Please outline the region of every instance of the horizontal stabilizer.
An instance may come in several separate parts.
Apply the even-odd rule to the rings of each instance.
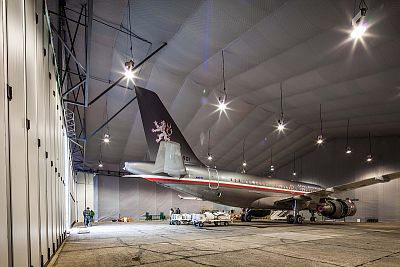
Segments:
[[[180,144],[175,142],[167,141],[161,141],[160,144],[157,155],[154,168],[153,173],[165,173],[171,176],[178,177],[186,174],[186,170],[183,161],[180,148]]]

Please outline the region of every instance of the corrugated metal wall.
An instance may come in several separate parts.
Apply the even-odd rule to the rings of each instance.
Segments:
[[[56,76],[56,67],[53,58],[53,48],[50,42],[47,17],[43,12],[43,1],[27,0],[2,0],[0,7],[0,70],[0,226],[0,266],[40,266],[46,264],[64,239],[66,230],[75,219],[75,179],[71,170],[68,145],[64,135],[63,116]]]
[[[190,200],[182,200],[177,195],[189,196],[174,190],[163,187],[153,182],[141,179],[105,176],[94,176],[93,183],[95,220],[107,220],[114,219],[125,216],[131,217],[137,219],[147,212],[154,214],[158,214],[161,212],[168,216],[170,209],[179,207],[182,212],[198,212],[203,209],[227,211],[233,208],[231,207],[222,205],[206,201]]]
[[[349,155],[345,154],[346,139],[338,139],[330,141],[323,147],[303,156],[303,157],[296,159],[296,171],[298,175],[295,177],[292,176],[294,166],[292,162],[276,171],[274,175],[279,178],[284,178],[319,184],[326,187],[338,185],[385,174],[393,172],[400,171],[400,137],[396,136],[389,137],[376,137],[372,139],[372,150],[373,160],[371,164],[366,163],[366,157],[369,152],[369,143],[368,138],[354,138],[349,140],[349,144],[353,152]],[[357,218],[364,220],[369,217],[379,218],[379,220],[396,221],[400,221],[400,179],[387,183],[375,185],[351,191],[337,195],[337,197],[346,198],[346,197],[359,199],[357,206],[358,210],[355,216],[345,220],[356,220]]]

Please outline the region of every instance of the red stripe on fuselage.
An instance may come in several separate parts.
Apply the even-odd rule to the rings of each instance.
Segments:
[[[219,182],[219,183],[214,181],[208,182],[210,181],[196,181],[180,180],[164,178],[144,178],[150,181],[158,182],[162,182],[183,183],[192,184],[203,185],[207,185],[210,183],[214,185],[218,185],[219,184],[220,186],[233,187],[247,189],[252,189],[264,191],[269,191],[279,193],[292,194],[296,194],[301,195],[309,192],[298,192],[290,190],[291,189],[285,190],[275,189],[262,187],[258,187],[250,185],[236,184],[228,184],[223,182]]]

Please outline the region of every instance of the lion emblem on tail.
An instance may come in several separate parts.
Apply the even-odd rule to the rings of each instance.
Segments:
[[[156,142],[158,143],[161,141],[170,141],[170,137],[172,134],[172,127],[170,123],[167,123],[163,120],[159,123],[156,121],[153,122],[155,126],[154,130],[153,128],[152,131],[154,133],[159,133],[157,136]]]

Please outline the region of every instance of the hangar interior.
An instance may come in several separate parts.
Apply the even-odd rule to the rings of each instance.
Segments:
[[[400,178],[400,85],[400,3],[395,0],[189,0],[68,0],[1,0],[0,11],[0,79],[2,89],[0,93],[0,266],[77,266],[90,258],[90,266],[174,265],[213,266],[239,265],[270,266],[293,265],[312,266],[400,266]],[[172,119],[174,134],[180,131],[195,155],[208,170],[208,177],[194,175],[195,183],[205,185],[206,190],[200,196],[160,181],[166,177],[176,183],[168,173],[133,173],[128,167],[130,162],[154,162],[138,93],[144,88],[156,93]],[[235,222],[228,227],[206,227],[202,229],[168,225],[171,208],[190,214],[208,210],[247,214],[247,206],[232,205],[252,191],[266,189],[266,183],[276,178],[284,182],[275,192],[293,192],[288,195],[294,215],[306,218],[303,225],[286,225],[261,219],[257,221]],[[303,183],[321,186],[324,202],[333,192],[338,200],[357,205],[357,210],[337,219],[319,215],[314,225],[311,221],[313,205],[298,211],[296,201],[314,201],[315,191],[306,195],[293,189]],[[219,192],[220,183],[244,189],[234,200],[225,201],[226,193]],[[165,138],[160,142],[175,141],[172,132],[155,133],[161,122],[155,121],[154,137]],[[166,215],[167,221],[153,222],[141,221],[146,214]],[[87,228],[83,226],[86,206],[94,212],[92,225]],[[181,142],[180,161],[191,171]],[[334,190],[350,183],[353,190]],[[306,248],[297,255],[296,243]],[[125,217],[134,222],[112,222]],[[144,107],[156,113],[160,106]],[[376,180],[364,188],[363,180]],[[212,180],[210,170],[216,172],[217,180]],[[233,172],[241,178],[228,178]]]

